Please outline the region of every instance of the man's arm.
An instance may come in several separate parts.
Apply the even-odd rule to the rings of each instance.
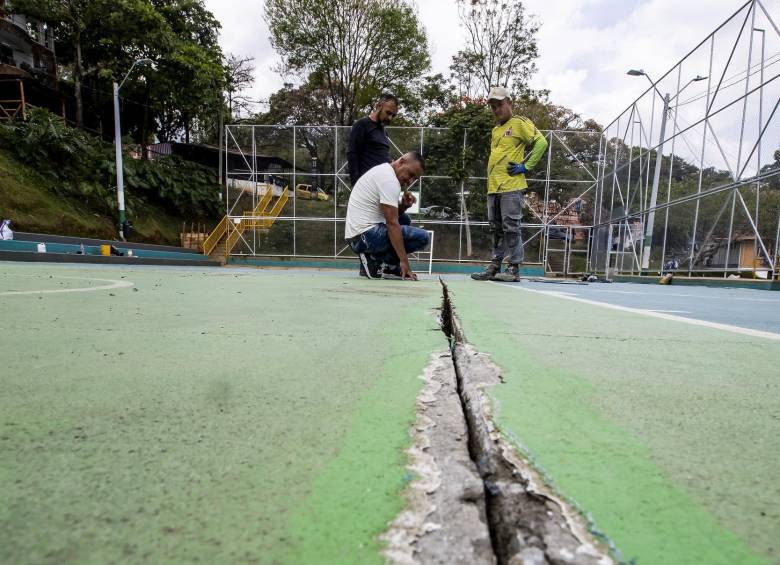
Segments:
[[[531,149],[527,159],[524,161],[525,167],[529,170],[533,169],[534,167],[544,155],[548,147],[548,143],[545,137],[529,120],[525,125],[528,127],[528,140],[527,144],[531,144]]]
[[[349,173],[352,186],[354,187],[359,177],[359,148],[364,141],[365,133],[364,123],[360,121],[356,121],[351,128],[347,152],[347,157],[349,169]]]
[[[398,218],[398,208],[386,204],[382,204],[382,208],[388,231],[388,236],[392,246],[400,260],[401,279],[417,280],[417,276],[412,271],[410,267],[404,245],[401,227]]]

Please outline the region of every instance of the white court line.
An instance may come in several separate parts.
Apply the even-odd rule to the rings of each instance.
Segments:
[[[674,310],[649,309],[647,310],[652,312],[667,313],[688,314],[690,314],[690,311]]]
[[[587,299],[576,296],[567,295],[560,293],[527,288],[517,285],[501,285],[501,283],[493,283],[502,286],[506,286],[518,290],[545,295],[625,312],[633,313],[666,320],[680,322],[692,325],[716,329],[753,337],[758,337],[773,340],[780,341],[780,334],[765,331],[746,328],[731,325],[685,317],[657,311],[634,308],[616,305]]]
[[[67,293],[76,292],[87,292],[103,290],[107,290],[132,287],[134,283],[128,281],[107,279],[60,276],[55,276],[58,278],[103,282],[112,284],[90,287],[83,287],[62,289],[50,290],[10,291],[0,292],[0,296],[43,294]]]
[[[624,291],[598,288],[599,289],[593,288],[589,292],[599,292],[621,294],[633,295],[673,297],[688,297],[709,300],[715,299],[716,300],[740,301],[757,302],[780,304],[780,300],[754,298],[734,297],[688,294],[657,292]]]

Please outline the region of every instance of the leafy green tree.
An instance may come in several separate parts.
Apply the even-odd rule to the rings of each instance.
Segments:
[[[106,118],[110,124],[111,82],[122,80],[136,59],[149,58],[156,62],[154,68],[146,67],[135,72],[122,89],[122,96],[140,104],[123,107],[123,131],[137,131],[137,137],[143,144],[151,132],[156,131],[162,140],[172,140],[182,133],[188,140],[192,131],[216,122],[215,118],[222,104],[222,94],[226,81],[224,60],[218,42],[219,23],[199,0],[15,0],[11,9],[49,23],[54,28],[59,64],[65,67],[64,76],[73,78],[76,102],[76,121],[79,126],[84,124],[84,98],[81,86],[87,87],[92,94],[92,111],[97,113],[108,109]]]
[[[166,22],[170,39],[166,51],[161,51],[151,58],[157,61],[158,72],[151,77],[153,84],[153,104],[156,113],[159,139],[170,140],[183,132],[185,141],[189,142],[194,131],[201,137],[213,136],[219,113],[225,104],[223,94],[227,81],[226,65],[218,41],[219,23],[211,12],[206,9],[202,0],[149,0]]]
[[[519,93],[527,91],[528,78],[536,71],[534,61],[538,56],[536,37],[540,24],[527,16],[522,0],[457,0],[461,24],[466,31],[467,45],[454,56],[451,71],[462,95],[474,98],[486,95],[491,86],[503,86]]]
[[[82,36],[91,24],[97,19],[107,3],[94,0],[13,0],[9,6],[9,11],[27,15],[54,26],[55,41],[65,48],[61,56],[65,55],[73,61],[73,75],[76,103],[76,122],[79,127],[83,124],[83,104],[81,87],[84,68],[82,49],[83,45]]]
[[[282,58],[280,71],[308,78],[312,73],[320,77],[327,88],[329,100],[325,122],[348,126],[367,108],[382,90],[391,90],[402,100],[410,94],[410,84],[422,75],[430,64],[425,33],[413,8],[404,0],[265,0],[265,19],[271,32],[271,43]]]

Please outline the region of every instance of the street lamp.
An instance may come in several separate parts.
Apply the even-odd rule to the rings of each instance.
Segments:
[[[123,169],[119,99],[119,91],[130,75],[135,65],[150,64],[154,61],[145,58],[135,60],[122,81],[118,84],[113,82],[114,119],[115,123],[115,140],[116,162],[117,188],[117,196],[119,215],[119,235],[123,242],[129,231],[129,225],[126,220],[124,194]]]
[[[692,79],[671,98],[669,93],[663,95],[658,89],[655,82],[652,81],[645,71],[641,70],[631,69],[626,73],[631,76],[645,76],[664,101],[658,148],[656,154],[656,161],[648,215],[645,230],[645,235],[641,266],[642,271],[649,269],[655,214],[655,208],[657,204],[657,196],[659,188],[666,123],[671,101],[678,97],[690,84],[707,79],[709,77],[698,75]]]

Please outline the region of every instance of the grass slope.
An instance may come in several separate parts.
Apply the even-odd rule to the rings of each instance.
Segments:
[[[12,229],[17,231],[110,239],[116,239],[115,219],[85,207],[82,202],[60,196],[52,185],[53,181],[37,170],[16,160],[0,148],[0,219],[12,219]],[[130,216],[136,231],[130,240],[161,244],[179,244],[179,232],[183,219],[157,206],[147,205]]]

